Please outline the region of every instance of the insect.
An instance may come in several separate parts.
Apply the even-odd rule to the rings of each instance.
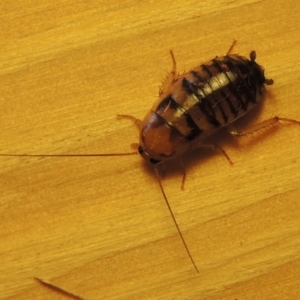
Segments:
[[[177,73],[176,62],[173,52],[170,51],[174,67],[160,88],[158,99],[142,121],[127,115],[121,115],[121,117],[133,119],[139,128],[140,134],[139,144],[135,145],[137,151],[126,153],[102,154],[59,154],[55,155],[31,154],[0,154],[0,156],[29,156],[33,157],[84,156],[116,156],[140,154],[144,159],[153,165],[161,191],[177,230],[189,257],[196,271],[199,272],[197,267],[183,237],[170,206],[162,185],[158,167],[167,161],[178,160],[186,153],[195,148],[208,146],[219,151],[231,162],[230,158],[222,148],[215,144],[206,146],[205,140],[222,128],[227,127],[232,135],[240,136],[251,133],[283,121],[300,124],[300,121],[276,116],[251,126],[245,131],[238,131],[230,129],[230,124],[246,114],[264,98],[265,85],[273,85],[273,80],[265,78],[263,67],[256,63],[256,52],[251,50],[249,58],[235,54],[231,54],[235,41],[224,56],[218,56],[207,62],[196,67],[190,71],[182,74]],[[39,280],[51,287],[60,288],[41,280]],[[183,182],[185,178],[184,171]]]

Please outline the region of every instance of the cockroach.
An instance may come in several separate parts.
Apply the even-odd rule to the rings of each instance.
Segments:
[[[231,54],[235,41],[224,56],[217,56],[209,61],[194,68],[190,71],[182,74],[177,74],[176,62],[172,49],[170,52],[173,64],[172,70],[161,86],[158,99],[142,121],[127,115],[119,116],[134,120],[140,131],[139,144],[135,144],[136,151],[127,153],[101,154],[56,154],[52,155],[32,154],[0,154],[2,156],[58,157],[67,156],[118,156],[139,154],[154,167],[158,183],[180,237],[190,259],[196,271],[199,272],[178,225],[167,198],[162,185],[158,167],[167,161],[180,160],[183,155],[194,148],[209,147],[217,149],[232,163],[229,157],[223,149],[216,144],[206,145],[204,140],[226,126],[232,135],[239,136],[246,135],[283,121],[300,124],[297,120],[276,116],[251,126],[245,131],[238,131],[228,128],[232,123],[246,114],[263,99],[266,85],[272,85],[274,80],[265,78],[263,67],[256,63],[256,51],[251,51],[248,58],[235,54]],[[60,288],[44,280],[37,279],[50,287],[60,290]],[[184,171],[183,184],[185,178]]]

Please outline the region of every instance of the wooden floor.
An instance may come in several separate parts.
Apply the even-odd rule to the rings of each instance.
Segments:
[[[185,191],[180,190],[181,178],[180,165],[167,170],[163,186],[189,249],[199,269],[197,274],[187,255],[163,198],[153,171],[139,156],[54,158],[0,157],[0,262],[0,299],[71,299],[66,295],[45,287],[33,278],[38,277],[80,295],[85,299],[130,299],[271,300],[299,299],[300,290],[300,125],[282,124],[250,136],[234,139],[224,133],[215,137],[234,162],[233,167],[220,155],[205,151],[194,154],[186,163],[187,175]],[[245,126],[278,115],[300,120],[300,116],[299,1],[191,1],[166,0],[162,2],[129,0],[121,1],[24,1],[4,1],[0,5],[1,24],[0,79],[0,153],[33,154],[109,153],[132,151],[130,144],[138,142],[138,132],[129,120],[116,120],[117,113],[143,117],[157,98],[159,86],[172,66],[169,50],[174,49],[179,71],[183,72],[218,55],[226,53],[233,39],[239,40],[233,51],[247,57],[252,49],[257,51],[257,62],[265,66],[266,78],[274,78],[274,86],[268,86],[264,104],[238,125]]]

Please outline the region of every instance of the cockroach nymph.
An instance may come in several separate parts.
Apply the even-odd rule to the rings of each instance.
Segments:
[[[196,146],[200,146],[207,137],[236,120],[245,114],[261,100],[264,90],[264,86],[273,84],[273,80],[265,78],[263,68],[255,62],[256,56],[255,50],[250,53],[250,59],[234,54],[227,54],[213,59],[180,76],[176,72],[176,64],[172,50],[173,70],[160,91],[160,95],[150,112],[146,116],[141,126],[139,152],[145,159],[154,164],[165,161],[179,158],[186,152]]]
[[[205,139],[224,127],[228,127],[230,134],[238,136],[248,134],[270,126],[282,121],[300,124],[300,121],[276,116],[251,126],[245,132],[229,129],[229,125],[244,115],[262,100],[266,85],[272,85],[274,80],[265,78],[263,67],[256,63],[256,52],[251,50],[249,58],[235,54],[231,54],[235,40],[226,55],[218,56],[186,73],[178,74],[176,68],[176,63],[173,52],[170,51],[173,63],[172,70],[163,83],[159,93],[159,98],[142,121],[127,115],[120,115],[123,117],[133,119],[138,126],[140,133],[140,142],[136,147],[137,151],[126,153],[102,154],[45,154],[0,154],[0,156],[29,156],[34,157],[85,156],[114,156],[131,155],[139,153],[142,157],[153,165],[161,191],[188,255],[197,272],[199,272],[186,244],[163,189],[158,169],[164,162],[172,160],[180,160],[184,154],[194,148],[206,146]],[[215,144],[209,146],[220,150],[227,159],[231,162],[225,151]],[[60,288],[44,280],[39,279],[42,283],[59,290]]]

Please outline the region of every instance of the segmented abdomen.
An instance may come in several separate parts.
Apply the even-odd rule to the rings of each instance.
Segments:
[[[256,69],[259,67],[256,63],[238,55],[229,55],[216,58],[200,66],[195,68],[178,79],[170,89],[168,95],[153,107],[152,112],[162,117],[168,126],[170,126],[187,140],[191,141],[201,136],[207,136],[222,127],[235,120],[246,113],[259,99],[264,82]]]

